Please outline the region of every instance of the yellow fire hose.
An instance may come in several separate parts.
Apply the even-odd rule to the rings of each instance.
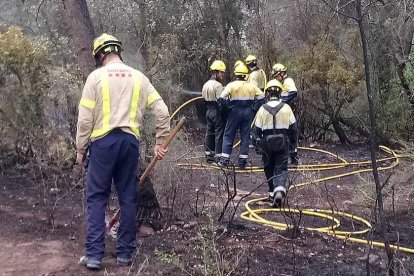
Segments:
[[[197,97],[196,97],[189,100],[185,102],[176,109],[170,117],[171,118],[173,118],[182,108],[191,103],[197,100],[203,99],[203,97],[201,96]]]
[[[325,219],[332,222],[330,226],[312,228],[310,227],[304,227],[304,229],[328,234],[339,239],[377,247],[385,247],[385,243],[359,238],[351,237],[354,235],[366,234],[372,230],[372,226],[369,221],[361,217],[351,214],[339,211],[316,209],[307,209],[303,210],[287,208],[264,208],[252,209],[251,205],[261,201],[265,201],[267,197],[248,200],[245,204],[246,211],[241,214],[241,218],[245,220],[262,224],[281,230],[286,230],[294,226],[288,224],[269,220],[260,216],[260,214],[277,212],[288,214],[301,214]],[[289,168],[289,171],[318,171],[357,166],[356,167],[371,165],[371,160],[350,162],[331,152],[315,148],[298,147],[299,149],[313,151],[323,153],[337,158],[340,162],[336,163],[299,165],[294,168]],[[316,180],[295,184],[289,187],[289,189],[297,188],[334,179],[372,171],[372,168],[362,168],[356,170],[322,178]],[[391,164],[378,167],[379,171],[391,169],[397,166],[400,158],[409,157],[406,155],[401,155],[397,154],[392,150],[384,146],[380,146],[380,149],[386,153],[391,155],[391,157],[382,158],[377,160],[378,163],[394,160]],[[342,217],[365,226],[361,230],[349,231],[343,231],[337,230],[341,225],[340,220],[336,217]],[[208,169],[223,170],[223,168],[212,165],[180,163],[176,166],[186,169]],[[248,167],[244,170],[234,170],[239,173],[249,173],[264,172],[261,167]],[[397,245],[389,245],[392,249],[414,254],[414,249]],[[201,96],[188,101],[183,104],[173,113],[172,117],[182,108],[186,105],[194,101],[202,98]],[[240,143],[238,142],[234,147]]]

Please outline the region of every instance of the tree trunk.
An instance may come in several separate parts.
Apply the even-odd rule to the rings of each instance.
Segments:
[[[341,144],[347,144],[350,142],[343,128],[337,115],[338,115],[340,108],[339,106],[337,112],[334,111],[334,108],[329,101],[329,91],[326,91],[324,87],[319,90],[320,91],[321,97],[324,104],[325,109],[320,108],[316,107],[316,108],[328,116],[331,122],[335,132],[340,140]]]
[[[409,62],[409,55],[410,55],[413,43],[412,43],[414,35],[414,20],[411,16],[407,14],[404,19],[404,22],[401,26],[400,31],[396,35],[394,40],[397,44],[395,48],[394,58],[396,65],[397,69],[397,73],[400,80],[400,84],[402,89],[407,95],[413,111],[414,109],[414,91],[410,86],[404,74],[406,67],[407,62]]]
[[[394,262],[393,255],[387,235],[387,224],[384,212],[384,207],[381,183],[380,182],[376,157],[377,143],[377,134],[376,136],[377,129],[375,111],[375,104],[374,95],[371,84],[371,80],[370,63],[368,55],[368,48],[367,39],[365,31],[365,24],[364,20],[365,10],[363,13],[361,0],[357,0],[355,3],[356,7],[357,19],[361,40],[363,55],[364,68],[365,68],[366,83],[369,111],[369,115],[371,126],[370,134],[371,145],[370,149],[373,175],[375,184],[379,219],[380,219],[380,231],[385,243],[385,249],[387,254],[389,265],[388,273],[392,276],[394,275]]]
[[[91,54],[91,47],[93,40],[96,36],[95,32],[90,16],[86,0],[64,0],[66,18],[68,22],[69,30],[70,37],[73,42],[73,48],[77,61],[80,70],[84,77],[88,76],[95,68],[93,58]]]

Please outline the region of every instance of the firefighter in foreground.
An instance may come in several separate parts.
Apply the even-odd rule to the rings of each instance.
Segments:
[[[135,248],[137,227],[136,226],[137,186],[138,181],[136,173],[138,163],[140,130],[143,114],[146,108],[150,109],[155,116],[156,134],[156,143],[154,152],[158,159],[162,159],[168,150],[161,147],[170,133],[169,113],[166,105],[148,79],[139,71],[124,64],[121,57],[122,46],[120,41],[111,35],[104,34],[94,40],[92,53],[99,68],[93,71],[88,77],[85,84],[79,106],[79,114],[76,139],[77,151],[77,163],[82,164],[87,146],[90,142],[90,157],[86,183],[87,226],[86,249],[86,256],[81,258],[80,263],[90,269],[100,269],[102,259],[104,255],[105,221],[105,211],[111,191],[111,183],[114,182],[118,197],[121,212],[116,247],[117,264],[121,266],[127,266],[131,264],[133,252]]]
[[[205,139],[205,154],[207,163],[219,162],[222,150],[224,128],[226,123],[225,119],[225,115],[220,112],[218,107],[217,100],[224,88],[221,82],[226,71],[226,66],[222,60],[215,60],[210,67],[212,74],[210,79],[204,85],[202,89],[202,94],[207,108],[206,117],[207,127]]]
[[[288,76],[287,71],[287,67],[282,64],[278,63],[273,65],[271,73],[272,77],[280,82],[283,86],[283,90],[281,94],[281,100],[289,105],[296,115],[297,114],[296,109],[296,99],[298,94],[296,86],[294,80]],[[289,153],[292,165],[298,165],[299,161],[296,147],[290,144],[289,149]]]
[[[219,97],[218,102],[221,110],[226,109],[230,113],[225,128],[223,140],[223,151],[219,165],[225,167],[229,165],[235,137],[237,130],[240,129],[240,135],[241,141],[238,162],[238,166],[243,169],[246,167],[249,148],[249,142],[250,138],[249,134],[250,130],[250,124],[253,119],[254,115],[264,101],[264,93],[255,85],[246,81],[248,74],[248,69],[244,64],[240,64],[235,67],[234,72],[236,76],[236,80],[227,85]]]
[[[257,59],[255,55],[250,55],[245,59],[245,63],[248,67],[250,71],[248,81],[254,84],[260,89],[261,89],[263,92],[266,84],[266,75],[264,71],[258,67],[257,63]]]
[[[281,207],[283,200],[286,196],[288,189],[288,171],[289,143],[297,148],[297,126],[295,117],[289,105],[286,104],[281,101],[281,94],[283,90],[282,84],[276,80],[270,80],[265,89],[267,103],[262,106],[257,113],[254,124],[253,136],[254,138],[253,144],[254,144],[258,153],[262,154],[262,159],[264,166],[264,171],[268,181],[269,193],[269,199],[274,207]]]

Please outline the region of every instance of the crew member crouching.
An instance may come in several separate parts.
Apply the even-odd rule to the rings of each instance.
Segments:
[[[288,170],[289,148],[289,141],[296,149],[297,145],[297,125],[295,117],[289,105],[282,102],[280,98],[283,87],[281,83],[274,79],[269,81],[265,89],[267,103],[262,106],[258,111],[254,124],[254,143],[258,152],[262,155],[262,159],[264,166],[264,171],[268,181],[269,191],[269,199],[274,207],[281,207],[283,201],[286,196],[288,188]]]

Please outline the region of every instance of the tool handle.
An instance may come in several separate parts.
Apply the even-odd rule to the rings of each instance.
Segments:
[[[180,130],[186,121],[186,117],[182,117],[176,126],[172,131],[165,142],[161,147],[165,149]],[[149,165],[141,176],[140,179],[139,183],[142,184],[148,176],[154,167],[158,160],[156,156]],[[108,232],[119,219],[120,213],[120,209],[118,209],[114,216],[111,219],[108,223],[106,227],[106,228]]]
[[[182,117],[176,126],[172,131],[165,142],[161,147],[164,149],[168,147],[170,143],[176,135],[180,130],[186,121],[186,117]],[[148,166],[140,178],[140,184],[142,184],[154,167],[158,160],[158,159],[159,158],[155,157]]]

